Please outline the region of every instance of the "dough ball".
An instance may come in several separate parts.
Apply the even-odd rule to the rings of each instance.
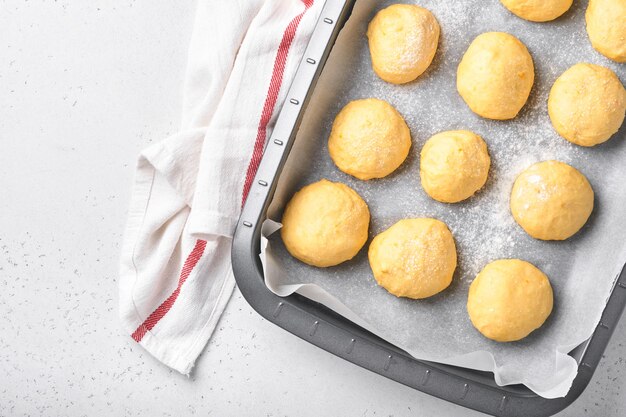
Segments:
[[[435,135],[428,140],[424,146],[421,153],[420,174],[422,186],[428,195],[437,201],[449,203],[455,203],[469,198],[483,186],[487,179],[490,166],[490,157],[485,143],[481,137],[469,131],[460,130],[443,132]]]
[[[544,22],[553,20],[564,14],[571,6],[574,0],[500,0],[503,5],[510,11],[519,17],[526,20],[537,22]]]
[[[613,60],[622,63],[626,62],[626,1],[622,0],[590,0],[586,13],[587,32],[593,47],[600,53]]]
[[[438,220],[426,218],[401,220],[385,231],[374,238],[369,248],[369,261],[376,281],[389,292],[399,297],[406,297],[414,299],[420,299],[429,297],[442,291],[450,285],[457,263],[456,248],[452,234],[444,223]]]
[[[461,60],[457,72],[457,88],[460,95],[473,112],[485,118],[501,120],[511,119],[515,117],[527,101],[534,82],[534,70],[532,58],[524,44],[515,37],[507,33],[497,32],[490,32],[479,35],[471,44]]]
[[[544,161],[533,165],[520,174],[514,183],[511,195],[510,204],[512,214],[517,223],[532,237],[543,240],[564,240],[570,237],[580,230],[589,218],[594,206],[594,193],[586,177],[574,168],[564,163],[556,161]]]
[[[396,84],[407,83],[414,80],[428,68],[434,58],[437,48],[440,30],[439,24],[434,16],[429,10],[415,5],[401,4],[396,4],[379,11],[369,25],[367,33],[373,69],[378,76],[385,81]]]
[[[585,63],[579,63],[566,70],[555,82],[550,92],[548,103],[548,110],[553,126],[560,135],[572,143],[583,146],[592,146],[605,142],[618,131],[624,119],[626,111],[626,91],[617,76],[609,69],[596,65]]]
[[[304,187],[294,195],[286,207],[282,221],[281,237],[287,249],[292,256],[310,265],[321,267],[333,266],[353,258],[363,246],[367,240],[370,217],[368,206],[360,196],[349,187],[341,183],[334,183],[324,179]]]
[[[362,180],[385,177],[398,168],[407,157],[411,144],[410,131],[403,118],[390,104],[382,100],[374,99],[364,99],[350,102],[338,114],[333,124],[328,145],[331,158],[340,170]]]
[[[467,308],[471,321],[475,328],[488,338],[500,342],[510,342],[522,339],[542,325],[550,314],[553,306],[553,292],[547,276],[540,270],[530,263],[517,259],[505,259],[492,262],[485,266],[470,285]]]

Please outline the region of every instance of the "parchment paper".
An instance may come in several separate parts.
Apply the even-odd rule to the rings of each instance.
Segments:
[[[567,393],[578,369],[574,359],[565,354],[592,335],[615,279],[626,259],[626,148],[624,128],[607,143],[590,149],[575,146],[559,137],[550,124],[546,104],[550,87],[561,73],[577,62],[590,62],[612,68],[624,82],[626,75],[625,66],[611,62],[592,49],[585,32],[584,13],[587,1],[575,1],[571,10],[553,23],[529,23],[509,13],[498,1],[420,0],[418,4],[432,10],[442,27],[441,42],[432,66],[416,81],[399,87],[384,82],[372,72],[365,34],[367,25],[376,12],[392,1],[359,0],[352,16],[339,37],[309,105],[264,225],[263,259],[267,287],[281,296],[296,291],[323,303],[418,358],[493,372],[498,385],[522,383],[545,398],[561,397]],[[352,260],[333,268],[319,269],[302,264],[287,253],[276,230],[286,203],[299,188],[323,178],[346,183],[364,198],[371,210],[370,239],[402,218],[435,217],[447,223],[455,238],[460,262],[451,286],[437,296],[421,301],[395,298],[376,284],[367,261],[367,246]],[[472,327],[465,308],[469,284],[486,263],[498,258],[520,258],[532,262],[548,275],[554,288],[555,308],[544,326],[522,341],[502,344],[486,339]],[[536,80],[528,102],[516,119],[502,122],[482,119],[471,112],[456,91],[456,69],[465,50],[478,34],[489,31],[504,31],[515,35],[528,47],[534,60]],[[518,173],[535,162],[554,158],[573,165],[586,175],[596,192],[594,213],[582,231],[566,242],[545,242],[532,239],[512,220],[508,205],[511,186]],[[413,144],[408,160],[391,177],[364,182],[336,170],[328,154],[327,141],[334,116],[350,100],[369,97],[387,100],[401,112],[411,129]],[[435,202],[426,196],[419,182],[419,153],[425,141],[436,132],[464,128],[480,134],[487,142],[492,159],[492,170],[486,188],[466,202],[452,205]]]

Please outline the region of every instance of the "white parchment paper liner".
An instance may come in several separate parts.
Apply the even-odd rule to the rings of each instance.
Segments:
[[[531,23],[513,16],[499,2],[422,0],[418,4],[433,11],[443,29],[439,49],[431,67],[415,82],[400,87],[382,82],[371,70],[365,31],[373,15],[392,1],[359,0],[352,16],[337,41],[310,103],[262,229],[262,260],[267,287],[281,297],[296,292],[321,303],[422,360],[434,361],[493,373],[498,385],[522,383],[544,398],[565,397],[577,372],[577,362],[566,354],[589,337],[596,326],[614,282],[626,258],[626,150],[624,127],[606,144],[590,149],[574,146],[558,136],[549,122],[546,103],[551,84],[562,72],[577,62],[590,62],[612,68],[624,82],[625,68],[599,55],[590,46],[585,32],[584,15],[585,2],[575,2],[571,10],[553,23]],[[284,205],[297,189],[323,178],[343,182],[355,189],[368,203],[372,216],[370,239],[404,217],[434,217],[446,222],[454,234],[460,261],[452,286],[434,298],[418,301],[396,298],[376,285],[367,261],[367,246],[352,260],[334,268],[316,269],[295,260],[287,253],[277,232]],[[498,258],[520,258],[532,262],[549,276],[555,292],[555,309],[545,325],[520,342],[499,344],[482,337],[471,325],[465,307],[469,283],[486,263]],[[518,37],[528,47],[535,61],[536,81],[528,103],[515,120],[503,122],[482,119],[471,112],[456,92],[456,67],[472,39],[486,31],[506,31]],[[508,210],[509,191],[517,174],[536,161],[556,159],[569,163],[586,174],[596,193],[594,213],[582,231],[566,242],[541,242],[528,237],[514,222]],[[404,115],[412,133],[413,144],[409,158],[397,172],[384,179],[364,182],[338,171],[328,156],[327,139],[334,116],[350,100],[369,97],[386,99]],[[485,189],[466,202],[449,206],[427,198],[419,183],[419,153],[425,141],[438,131],[468,128],[484,137],[492,158],[492,171]]]

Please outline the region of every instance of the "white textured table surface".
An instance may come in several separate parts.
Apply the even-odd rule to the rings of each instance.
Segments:
[[[117,317],[117,262],[135,160],[140,149],[177,131],[181,85],[194,8],[193,2],[123,1],[2,1],[0,10],[0,416],[79,416],[96,415],[135,416],[187,415],[244,416],[475,416],[480,415],[405,387],[343,361],[296,338],[258,317],[236,291],[213,337],[190,379],[162,367],[121,331]],[[560,416],[624,416],[626,412],[624,349],[626,342],[626,319],[622,321],[592,381],[579,400]]]

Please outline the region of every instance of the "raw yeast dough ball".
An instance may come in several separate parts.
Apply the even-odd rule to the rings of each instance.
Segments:
[[[400,166],[407,156],[411,145],[410,131],[401,115],[388,103],[382,100],[374,99],[364,99],[350,102],[338,114],[333,124],[328,144],[330,156],[340,170],[357,178],[365,180],[387,176]]]
[[[528,262],[517,259],[504,259],[489,263],[477,276],[470,285],[467,308],[471,321],[475,328],[488,338],[500,342],[508,342],[520,340],[541,326],[550,314],[553,306],[553,292],[547,276],[540,270]]]
[[[533,60],[524,44],[515,37],[507,33],[497,32],[488,32],[480,35],[472,42],[462,59],[457,70],[457,88],[459,93],[471,110],[484,118],[502,120],[511,119],[515,117],[527,101],[534,81],[534,73]]]
[[[353,258],[367,241],[370,216],[369,209],[361,197],[354,190],[343,184],[322,180],[304,187],[294,195],[286,207],[282,220],[281,237],[288,251],[296,258],[310,265],[321,267],[333,266]]]
[[[575,144],[583,146],[592,146],[605,142],[618,131],[624,120],[626,109],[626,91],[618,77],[610,69],[597,65],[585,63],[579,63],[566,70],[555,82],[550,92],[548,103],[549,116],[555,129],[562,137]]]
[[[571,6],[574,0],[501,0],[501,3],[510,11],[519,17],[529,21],[544,22],[554,20],[566,12]]]
[[[390,83],[399,84],[407,83],[414,80],[424,72],[432,62],[437,48],[440,30],[437,20],[429,10],[415,5],[401,4],[396,4],[379,11],[369,25],[367,33],[373,69],[380,78]]]
[[[626,62],[626,1],[622,0],[590,0],[586,13],[587,32],[593,47],[599,52],[612,60],[623,63]]]
[[[513,185],[510,202],[510,206],[512,214],[517,223],[532,237],[543,240],[564,240],[570,237],[580,230],[589,218],[594,206],[594,193],[586,177],[573,167],[558,161],[544,161],[533,165],[520,174]]]
[[[481,137],[469,131],[460,130],[443,132],[435,135],[428,140],[424,146],[421,153],[420,172],[421,182],[424,189],[429,196],[440,202],[455,203],[469,198],[483,186],[487,179],[490,166],[490,159],[486,144]]]
[[[414,299],[426,298],[438,293],[450,285],[457,263],[457,257],[456,248],[453,237],[447,226],[439,220],[425,218],[401,220],[374,238],[369,248],[369,261],[376,281],[389,292],[399,297],[406,297]]]

